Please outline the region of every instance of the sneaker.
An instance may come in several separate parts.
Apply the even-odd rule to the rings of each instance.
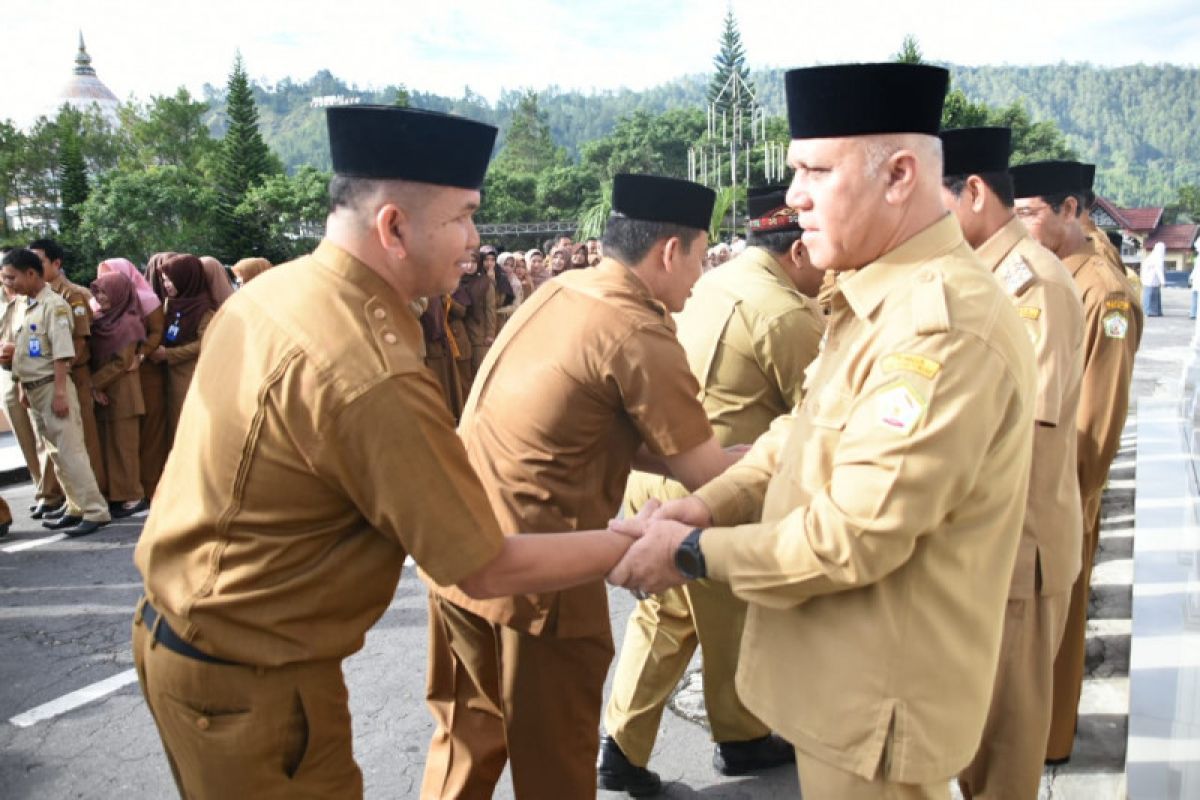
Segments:
[[[602,738],[597,765],[598,789],[610,791],[623,791],[636,798],[657,796],[661,791],[662,783],[657,773],[631,763],[612,737],[607,735]]]
[[[791,744],[774,733],[761,738],[747,741],[718,743],[714,750],[713,765],[717,772],[727,776],[737,776],[795,762],[795,750]]]

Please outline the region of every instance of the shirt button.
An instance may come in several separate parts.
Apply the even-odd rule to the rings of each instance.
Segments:
[[[387,314],[385,310],[381,308],[376,308],[373,313],[377,319],[382,319],[386,318]]]
[[[396,344],[398,340],[395,334],[388,332],[383,337],[384,341],[389,344]]]
[[[196,725],[199,730],[204,731],[208,730],[210,726],[210,720],[206,717],[199,717],[196,722]]]

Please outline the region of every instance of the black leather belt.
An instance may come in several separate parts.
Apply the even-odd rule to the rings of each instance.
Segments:
[[[19,383],[28,391],[50,383],[55,380],[55,376],[51,375],[30,381],[16,381]]]
[[[142,622],[150,632],[154,640],[173,652],[200,662],[212,664],[240,666],[238,663],[218,658],[207,654],[194,647],[176,634],[167,623],[148,602],[143,602],[141,612]]]

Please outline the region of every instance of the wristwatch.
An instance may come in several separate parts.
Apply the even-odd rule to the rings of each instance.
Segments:
[[[702,528],[694,528],[677,548],[674,557],[674,563],[679,572],[689,580],[693,580],[705,578],[707,574],[705,560],[700,545],[700,538],[704,531]]]

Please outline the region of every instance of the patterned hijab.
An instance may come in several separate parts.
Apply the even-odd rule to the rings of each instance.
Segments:
[[[132,280],[121,272],[108,272],[98,276],[91,286],[92,293],[103,293],[109,301],[109,309],[95,319],[92,325],[90,337],[91,360],[94,368],[101,367],[132,344],[145,341],[146,333],[138,293]]]
[[[196,256],[177,254],[163,262],[161,270],[176,288],[176,296],[166,298],[165,310],[168,333],[171,326],[178,325],[178,332],[173,341],[164,341],[165,347],[176,347],[193,342],[198,338],[200,324],[205,314],[215,308],[209,293],[209,287],[201,261]]]
[[[111,273],[118,273],[124,275],[131,281],[137,297],[143,317],[149,316],[154,310],[160,308],[162,303],[149,283],[132,262],[124,258],[113,258],[102,261],[98,268],[98,277]],[[93,305],[93,310],[99,312],[98,306]]]

